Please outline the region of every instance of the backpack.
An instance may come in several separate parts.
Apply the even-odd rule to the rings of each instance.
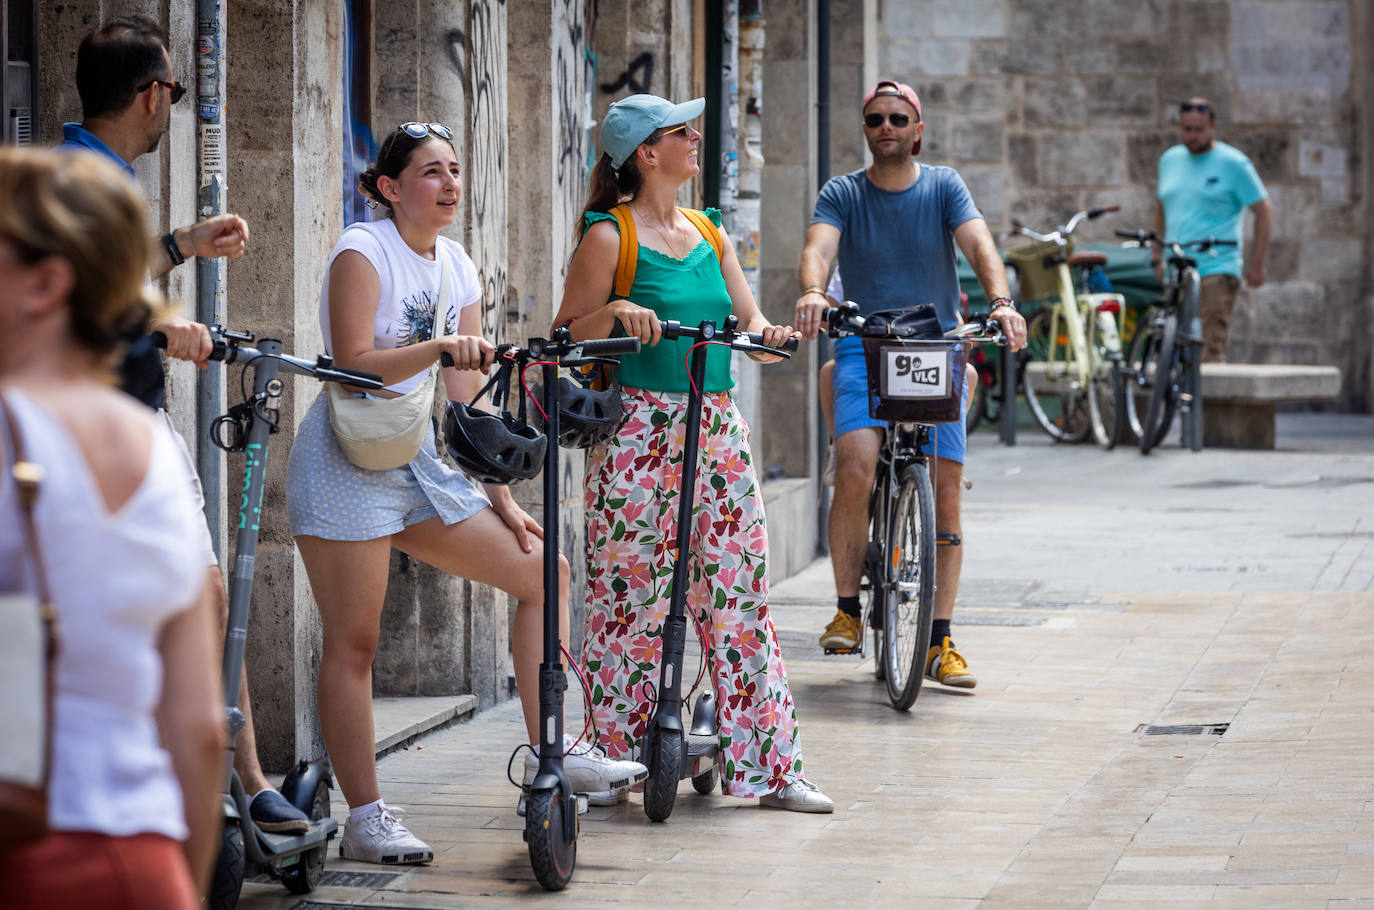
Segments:
[[[612,300],[628,299],[634,283],[638,256],[638,239],[633,217],[628,203],[620,203],[607,211],[615,220],[619,230],[620,244]],[[723,238],[717,227],[704,212],[679,206],[678,211],[689,219],[711,246],[719,262],[723,259]],[[593,390],[602,391],[615,384],[611,369],[603,364],[584,367],[583,376]]]
[[[637,263],[638,240],[632,213],[628,204],[620,203],[607,212],[616,220],[620,237],[620,247],[615,280],[613,299],[627,299],[633,286]],[[719,262],[723,260],[723,238],[716,226],[704,212],[678,206],[679,211],[694,225],[711,246]]]

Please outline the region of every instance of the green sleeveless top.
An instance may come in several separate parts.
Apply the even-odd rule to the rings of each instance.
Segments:
[[[676,320],[684,325],[695,326],[708,318],[720,326],[732,311],[732,302],[728,294],[719,262],[711,245],[703,238],[683,259],[677,259],[643,245],[639,247],[634,281],[629,298],[639,305],[654,310],[661,320]],[[688,392],[691,388],[685,360],[695,339],[682,338],[670,341],[664,338],[654,347],[645,346],[639,353],[621,356],[617,379],[621,385],[659,392]],[[731,350],[723,345],[708,345],[704,387],[705,392],[720,392],[732,389],[734,384],[730,371]],[[601,220],[615,221],[612,215],[590,211],[585,218],[587,228]],[[709,208],[704,211],[716,226],[720,226],[721,216],[718,209]]]

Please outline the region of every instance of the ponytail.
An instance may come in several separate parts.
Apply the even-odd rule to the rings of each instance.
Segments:
[[[639,170],[637,156],[632,153],[618,169],[613,168],[609,154],[604,152],[591,172],[587,202],[576,225],[576,233],[579,243],[586,230],[586,214],[593,212],[607,212],[621,201],[634,198],[643,185],[643,176]],[[661,128],[655,130],[640,144],[654,146],[662,139],[663,133]]]

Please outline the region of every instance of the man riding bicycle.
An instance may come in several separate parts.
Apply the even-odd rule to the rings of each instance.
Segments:
[[[924,127],[919,98],[908,84],[883,80],[863,98],[863,131],[874,161],[870,167],[830,179],[820,191],[798,270],[803,293],[796,303],[794,324],[810,339],[818,336],[824,310],[833,304],[822,291],[837,255],[844,268],[846,294],[860,305],[862,314],[932,303],[946,331],[958,324],[959,287],[955,254],[956,244],[970,263],[1013,350],[1025,346],[1026,324],[1010,298],[1002,261],[989,230],[958,173],[952,168],[917,164]],[[836,614],[819,639],[823,648],[841,650],[856,648],[862,638],[859,593],[869,526],[868,506],[885,424],[869,417],[866,369],[860,338],[845,338],[836,343],[834,376],[836,476],[828,533],[838,600]],[[977,680],[953,644],[950,627],[962,561],[960,546],[938,547],[932,645],[926,660],[926,675],[946,685],[973,688]],[[960,499],[966,435],[962,419],[937,425],[932,435],[936,533],[953,542],[961,535]]]

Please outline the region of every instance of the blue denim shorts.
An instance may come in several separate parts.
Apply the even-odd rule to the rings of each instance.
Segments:
[[[835,368],[833,374],[835,427],[834,435],[837,439],[843,434],[868,427],[882,428],[886,423],[870,418],[866,363],[860,338],[850,337],[838,340],[835,345]],[[962,418],[953,422],[936,424],[931,433],[931,442],[923,447],[924,452],[961,463],[965,462],[966,440],[966,427]],[[966,384],[963,393],[963,409],[967,408],[969,391]]]

